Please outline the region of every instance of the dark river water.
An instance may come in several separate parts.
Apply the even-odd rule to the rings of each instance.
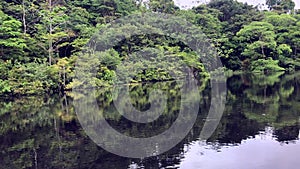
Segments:
[[[69,92],[65,95],[39,96],[32,96],[23,98],[7,99],[0,100],[0,168],[7,169],[35,168],[40,169],[81,169],[104,169],[151,168],[155,169],[162,168],[203,169],[298,169],[300,165],[299,153],[300,153],[299,131],[300,99],[300,73],[285,75],[278,73],[267,75],[248,74],[234,75],[227,80],[227,92],[225,109],[217,128],[208,140],[203,140],[199,138],[203,126],[213,97],[210,93],[209,81],[199,84],[200,100],[193,100],[200,103],[199,113],[194,126],[185,138],[170,150],[160,155],[146,158],[127,158],[115,155],[105,150],[93,142],[83,129],[76,114],[76,100],[81,97],[78,93]],[[166,109],[158,119],[149,124],[133,123],[119,114],[114,105],[110,89],[101,89],[96,92],[96,98],[99,106],[98,110],[109,124],[121,133],[136,137],[149,137],[160,133],[168,129],[177,118],[180,105],[181,96],[176,82],[161,82],[130,86],[130,95],[133,106],[140,110],[147,110],[150,106],[149,101],[149,94],[152,89],[162,89],[167,96],[167,102]],[[93,108],[86,108],[87,115]]]

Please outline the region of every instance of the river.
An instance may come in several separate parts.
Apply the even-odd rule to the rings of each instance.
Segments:
[[[0,145],[1,149],[0,162],[0,168],[17,169],[23,168],[60,169],[64,168],[69,169],[91,168],[95,169],[160,168],[199,169],[266,169],[299,169],[300,161],[297,156],[300,151],[299,133],[300,97],[300,73],[283,75],[282,72],[268,75],[246,74],[234,75],[227,80],[226,105],[218,126],[209,139],[203,140],[199,138],[204,123],[206,119],[212,98],[208,82],[199,86],[200,100],[193,100],[200,103],[197,120],[186,137],[171,149],[163,154],[146,158],[127,158],[110,153],[93,142],[83,129],[76,113],[76,100],[79,96],[75,93],[69,92],[65,95],[31,96],[11,99],[5,98],[0,99]],[[120,115],[114,106],[110,89],[102,89],[96,92],[96,97],[99,109],[106,121],[121,133],[132,136],[146,138],[160,133],[169,128],[178,116],[181,97],[176,82],[157,82],[159,83],[139,84],[130,87],[131,102],[138,110],[147,110],[150,106],[148,100],[151,89],[162,89],[167,95],[167,107],[160,117],[152,123],[146,124],[132,123]]]

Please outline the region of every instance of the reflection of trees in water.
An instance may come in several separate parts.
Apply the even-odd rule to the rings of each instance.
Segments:
[[[201,87],[201,98],[198,118],[192,130],[184,140],[171,150],[162,155],[145,159],[129,159],[110,154],[99,147],[90,140],[82,130],[76,117],[71,98],[58,96],[50,97],[30,97],[13,101],[0,102],[0,115],[1,119],[0,134],[1,150],[0,163],[5,168],[44,168],[123,168],[134,162],[140,165],[156,168],[178,164],[190,142],[197,140],[202,128],[209,109],[211,99],[209,86]],[[225,145],[235,145],[240,144],[242,140],[255,136],[267,126],[274,127],[274,137],[280,142],[298,140],[299,130],[298,122],[300,106],[299,102],[300,98],[299,78],[297,74],[284,76],[277,74],[268,76],[256,75],[236,75],[228,79],[228,88],[226,109],[217,129],[208,141],[215,148]],[[143,84],[130,87],[131,101],[136,108],[142,110],[148,107],[149,94],[153,88],[163,88],[168,96],[167,110],[153,124],[143,125],[127,122],[114,108],[110,89],[97,91],[97,101],[99,105],[99,113],[103,113],[105,118],[117,129],[129,135],[140,136],[149,136],[157,134],[169,128],[177,116],[180,102],[180,93],[174,82],[163,83]],[[78,94],[70,93],[73,98],[81,98]]]
[[[42,97],[28,97],[24,99],[17,99],[13,101],[1,102],[1,119],[3,120],[1,124],[1,134],[0,139],[2,144],[0,145],[2,150],[0,161],[4,168],[21,168],[42,167],[47,168],[47,166],[54,166],[59,165],[54,163],[62,158],[68,159],[73,157],[72,153],[65,154],[65,145],[71,146],[76,143],[72,142],[69,142],[63,138],[69,133],[64,132],[64,126],[68,126],[74,118],[74,113],[72,113],[65,97],[59,100],[57,96],[44,98]],[[55,151],[56,156],[52,156]],[[51,161],[46,159],[52,159]],[[45,164],[40,164],[41,162]]]
[[[238,93],[241,97],[237,97],[238,103],[241,107],[242,114],[244,114],[248,119],[253,120],[261,124],[270,126],[274,127],[276,131],[288,126],[298,126],[299,111],[299,93],[300,89],[298,85],[300,79],[297,74],[292,75],[288,75],[282,76],[282,74],[273,74],[271,75],[247,75],[248,83],[246,84],[241,83],[240,85],[244,90],[242,95]],[[239,79],[237,78],[243,76],[243,74],[239,76],[234,78]],[[235,93],[236,89],[231,90]],[[283,141],[285,140],[278,139],[278,141]],[[273,134],[277,135],[276,132]],[[288,131],[286,134],[288,135]]]
[[[0,163],[7,168],[77,168],[122,168],[130,164],[130,160],[113,155],[101,149],[88,138],[82,130],[79,123],[76,119],[76,116],[72,104],[72,100],[59,96],[46,98],[36,97],[22,99],[9,102],[0,102],[1,112],[0,116],[3,121],[0,129],[1,133],[0,140],[2,144],[0,145],[2,150],[0,159]],[[172,88],[172,83],[161,86],[151,86],[154,87],[164,87],[168,93],[169,98],[168,111],[165,111],[160,119],[156,122],[158,128],[166,129],[172,124],[172,120],[176,119],[176,112],[180,109],[177,104],[180,100],[180,92],[176,91],[178,88]],[[102,90],[97,93],[98,97],[97,101],[101,107],[100,111],[105,114],[107,119],[116,123],[120,122],[117,128],[127,127],[125,122],[122,123],[122,117],[116,111],[111,111],[113,106],[110,91]],[[143,93],[147,90],[151,91],[149,86],[142,85],[131,88],[132,101],[137,104],[136,107],[141,108],[143,104],[147,104],[147,94],[141,97],[138,92]],[[141,130],[138,127],[137,130],[129,131],[130,127],[126,132],[132,132],[128,134],[145,133],[141,135],[151,134],[155,133],[155,129]],[[149,161],[145,162],[155,166],[161,163],[167,163],[166,159],[173,161],[171,156],[165,155],[165,158],[154,163]],[[176,154],[181,150],[177,146],[170,154]],[[72,96],[76,98],[81,96]],[[150,124],[146,127],[152,127]]]
[[[298,140],[299,136],[299,129],[300,129],[298,125],[294,126],[287,126],[280,128],[276,130],[275,130],[274,134],[278,141],[282,142],[286,142],[296,140]]]

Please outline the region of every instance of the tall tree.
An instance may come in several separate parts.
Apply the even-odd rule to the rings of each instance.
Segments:
[[[0,9],[0,59],[7,60],[19,60],[19,61],[24,59],[26,58],[23,58],[24,53],[24,49],[26,45],[25,41],[22,35],[21,29],[22,23],[14,18],[10,16],[9,16],[2,11]]]
[[[292,0],[266,0],[266,4],[270,10],[274,10],[273,9],[277,10],[281,11],[279,10],[284,10],[286,12],[293,10],[294,10],[295,6],[295,2]]]
[[[276,6],[279,5],[280,1],[281,0],[266,0],[266,4],[271,11],[275,5]]]
[[[59,4],[58,4],[51,0],[48,0],[47,2],[42,5],[41,5],[43,9],[40,12],[41,20],[41,24],[38,24],[37,26],[39,30],[38,38],[40,38],[41,42],[45,43],[41,45],[45,47],[43,48],[48,51],[48,60],[50,66],[53,62],[53,58],[54,54],[57,54],[59,48],[67,44],[62,44],[63,40],[69,38],[69,32],[67,28],[68,17],[66,13],[67,8]]]
[[[150,0],[149,2],[149,6],[152,11],[156,12],[167,13],[171,13],[171,14],[175,12],[178,8],[179,9],[175,4],[173,0]]]
[[[290,11],[294,10],[295,6],[295,2],[292,0],[281,0],[280,4],[284,10],[288,12],[289,11]]]
[[[244,43],[244,50],[242,53],[242,55],[249,59],[253,60],[266,58],[267,57],[271,57],[273,56],[276,49],[277,44],[275,40],[274,26],[269,23],[265,22],[252,22],[251,24],[247,25],[236,34],[239,38],[240,42]]]

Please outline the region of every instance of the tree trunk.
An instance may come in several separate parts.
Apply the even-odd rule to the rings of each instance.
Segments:
[[[262,35],[259,37],[259,41],[263,42],[261,44],[261,50],[263,57],[264,58],[265,58],[265,54],[264,49],[263,40],[262,36],[264,35]]]
[[[49,57],[49,65],[53,64],[52,63],[53,47],[53,43],[52,34],[53,30],[52,21],[52,16],[50,16],[49,23],[49,51],[48,49]],[[50,0],[48,1],[49,9],[50,13],[52,13],[52,0]]]
[[[23,33],[26,34],[27,32],[26,17],[25,2],[25,0],[22,0],[22,10],[23,16],[22,14],[23,26]]]
[[[265,46],[261,45],[262,54],[265,59],[264,47]]]
[[[66,75],[65,66],[63,66],[63,78],[64,88],[66,85]]]
[[[34,154],[35,168],[37,169],[38,167],[38,159],[37,161],[38,157],[37,152],[35,148],[34,149]]]

